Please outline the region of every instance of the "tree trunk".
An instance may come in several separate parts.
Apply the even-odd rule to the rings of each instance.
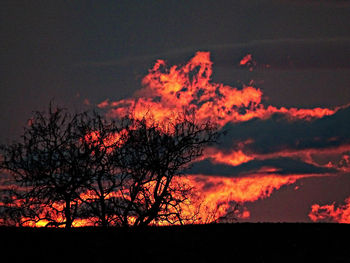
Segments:
[[[68,198],[66,199],[65,212],[64,210],[65,214],[66,221],[65,228],[70,229],[72,225],[73,222],[71,212],[71,200],[72,199]]]
[[[101,223],[102,227],[107,227],[108,223],[107,225],[106,214],[106,207],[105,200],[103,195],[101,195],[100,200],[101,216]]]
[[[102,180],[102,176],[103,175],[99,174],[97,180],[99,192],[99,195],[100,211],[99,215],[101,222],[102,227],[107,227],[106,212],[105,194],[105,192],[103,186]]]

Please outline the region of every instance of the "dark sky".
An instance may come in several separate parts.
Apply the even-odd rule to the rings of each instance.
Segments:
[[[85,97],[93,103],[97,103],[107,98],[116,99],[129,96],[140,87],[140,81],[156,59],[161,58],[176,63],[185,61],[198,50],[211,50],[214,66],[214,80],[229,84],[248,77],[265,82],[258,87],[263,89],[271,104],[287,106],[339,105],[350,102],[349,75],[350,59],[350,6],[349,1],[316,1],[250,0],[246,1],[161,1],[53,1],[1,1],[0,15],[1,31],[0,55],[1,79],[0,109],[2,130],[1,137],[7,138],[18,131],[33,109],[42,109],[52,97],[60,103],[78,105]],[[256,72],[254,76],[237,72],[233,66],[249,51],[259,63],[272,65],[269,72]]]
[[[313,1],[272,0],[196,1],[22,1],[3,0],[0,4],[0,88],[0,118],[1,124],[0,143],[16,138],[33,110],[45,108],[51,99],[74,109],[82,109],[86,98],[93,106],[108,98],[113,101],[132,96],[141,86],[140,82],[157,59],[165,59],[171,64],[185,63],[196,51],[210,51],[214,67],[213,81],[232,85],[238,81],[247,82],[252,79],[263,92],[266,105],[290,107],[333,107],[348,104],[350,99],[350,1],[325,0]],[[269,198],[250,204],[252,220],[293,221],[307,220],[306,211],[312,202],[321,201],[323,184],[330,184],[325,178],[320,182],[313,178],[305,179],[305,187],[298,190],[300,194],[294,199],[295,192],[293,188],[284,189]],[[342,180],[333,182],[332,187],[339,187],[339,191],[334,190],[334,196],[328,196],[327,202],[344,200],[350,193],[342,186],[350,180],[344,176]],[[251,53],[258,66],[253,72],[241,69],[237,64],[247,53]],[[296,215],[290,212],[283,202],[277,200],[279,195],[296,207]],[[299,206],[295,203],[307,197],[308,201]],[[272,207],[279,207],[275,212],[271,212]],[[259,125],[267,127],[265,123]]]

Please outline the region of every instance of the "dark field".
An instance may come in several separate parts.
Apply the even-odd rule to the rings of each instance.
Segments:
[[[297,224],[283,223],[273,224],[265,223],[249,224],[242,223],[238,224],[224,224],[202,225],[124,229],[112,228],[108,229],[92,228],[78,228],[68,231],[63,229],[0,228],[1,242],[1,258],[8,262],[69,262],[187,262],[304,262],[350,262],[350,248],[349,243],[350,225],[340,224]]]

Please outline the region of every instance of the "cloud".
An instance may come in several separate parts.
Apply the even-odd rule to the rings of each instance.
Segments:
[[[280,114],[274,114],[268,119],[260,119],[256,118],[246,122],[236,123],[229,123],[222,129],[227,131],[227,135],[223,137],[219,147],[223,149],[235,149],[239,143],[243,141],[251,141],[245,146],[245,150],[252,153],[261,154],[266,154],[288,150],[323,149],[339,147],[343,145],[350,145],[350,123],[349,119],[350,113],[350,107],[345,107],[332,115],[309,121],[301,119],[292,121]]]
[[[290,119],[299,119],[308,120],[334,114],[340,107],[334,109],[324,108],[320,108],[304,109],[269,106],[264,105],[263,98],[263,92],[252,84],[235,87],[213,82],[211,78],[213,70],[213,62],[211,61],[209,52],[198,52],[186,64],[176,65],[169,67],[164,60],[158,60],[142,81],[143,88],[137,92],[133,98],[113,102],[103,101],[104,108],[108,108],[110,116],[115,117],[121,116],[130,113],[131,108],[134,112],[136,118],[143,117],[147,114],[151,114],[155,116],[158,121],[168,120],[172,116],[174,112],[181,112],[184,108],[196,111],[196,116],[198,120],[205,120],[210,118],[222,126],[230,122],[245,122],[256,118],[261,119],[268,119],[273,115],[277,113]]]
[[[206,159],[193,164],[192,168],[186,173],[191,174],[197,174],[218,176],[233,177],[238,177],[250,175],[268,174],[289,175],[303,175],[326,174],[335,173],[338,171],[334,168],[322,167],[316,166],[312,164],[306,163],[301,160],[279,157],[281,158],[276,158],[264,160],[253,160],[242,164],[238,166],[232,166],[225,164],[213,164],[210,160]]]
[[[199,174],[197,175],[190,175],[186,177],[183,177],[187,183],[195,188],[204,200],[204,203],[208,204],[211,206],[216,207],[222,204],[227,204],[230,206],[230,201],[242,203],[247,202],[253,202],[259,199],[263,199],[269,197],[274,191],[280,189],[282,186],[294,184],[298,179],[303,178],[303,176],[295,176],[261,175],[262,176],[245,177],[233,178],[209,176]]]
[[[180,182],[185,183],[195,189],[194,194],[191,198],[191,202],[197,204],[196,206],[199,210],[194,211],[190,210],[191,213],[196,213],[202,223],[209,222],[214,219],[218,219],[232,215],[238,219],[247,219],[250,215],[249,211],[242,205],[247,202],[251,202],[271,196],[273,192],[284,186],[293,184],[299,179],[305,177],[296,175],[290,176],[264,175],[249,177],[230,178],[224,177],[209,176],[197,174],[198,175],[188,175],[177,178]],[[237,204],[240,209],[237,210]]]
[[[322,205],[316,204],[312,205],[311,210],[308,216],[313,221],[327,221],[341,223],[350,223],[350,197],[345,200],[345,204],[338,204],[333,203],[329,205]]]
[[[316,153],[334,152],[338,154],[350,149],[350,123],[347,118],[350,114],[350,106],[342,106],[334,108],[312,108],[308,109],[279,107],[265,104],[262,90],[252,85],[230,86],[212,81],[213,63],[208,52],[198,52],[186,63],[170,66],[163,60],[158,60],[142,81],[143,88],[135,93],[133,97],[117,101],[105,100],[98,107],[103,107],[109,116],[117,118],[131,112],[133,117],[142,118],[150,114],[157,121],[167,121],[172,118],[174,113],[190,108],[195,112],[197,121],[204,121],[210,118],[218,123],[223,131],[227,132],[218,145],[206,150],[204,157],[193,165],[181,179],[189,182],[204,199],[206,204],[212,209],[220,208],[220,215],[228,212],[233,202],[251,202],[268,197],[283,186],[292,184],[301,178],[333,175],[343,172],[338,166],[318,163],[312,156]],[[247,53],[241,51],[248,46],[263,50],[263,46],[269,48],[271,52],[266,54],[275,59],[276,50],[300,45],[312,47],[319,44],[326,46],[337,43],[337,39],[320,41],[303,39],[304,40],[277,40],[253,42],[244,47],[231,45],[215,47],[214,57],[215,65],[236,67],[243,70],[239,64]],[[254,64],[255,59],[254,54],[247,59],[248,67],[259,68],[259,64]],[[231,60],[237,50],[239,58]],[[309,52],[305,51],[301,56],[307,58]],[[313,67],[312,63],[305,63],[306,67]],[[271,64],[278,65],[282,70],[283,64]]]
[[[181,112],[185,107],[194,110],[198,121],[202,121],[210,118],[219,124],[226,133],[221,142],[217,147],[217,152],[207,152],[204,160],[194,165],[191,174],[208,174],[222,176],[240,176],[248,174],[261,173],[286,175],[297,174],[317,174],[336,173],[330,167],[318,164],[310,156],[310,151],[317,151],[327,149],[341,148],[345,145],[350,145],[350,123],[348,119],[350,112],[350,106],[335,107],[335,109],[321,108],[304,109],[279,107],[264,104],[262,91],[254,86],[233,87],[219,83],[215,83],[211,79],[213,62],[211,61],[209,52],[199,52],[185,64],[177,65],[169,67],[165,61],[159,59],[142,81],[143,88],[131,98],[113,102],[108,100],[102,102],[97,106],[105,108],[111,117],[119,117],[132,111],[135,118],[142,118],[150,113],[157,121],[167,121],[173,116],[174,112]],[[253,60],[250,55],[247,61]]]
[[[219,171],[228,176],[232,175],[236,176],[251,171],[261,169],[261,167],[272,167],[277,169],[276,174],[298,174],[302,173],[309,174],[336,174],[341,171],[345,172],[350,170],[347,157],[350,151],[350,124],[349,120],[350,112],[350,107],[346,107],[339,110],[333,115],[311,120],[302,120],[304,119],[291,120],[280,114],[275,114],[267,119],[260,119],[256,118],[246,122],[234,123],[229,123],[223,128],[227,133],[216,147],[206,154],[207,160],[201,164],[194,167],[204,173],[204,169],[210,174],[215,174],[215,171]],[[217,166],[209,168],[214,162]],[[206,169],[200,168],[202,165]]]

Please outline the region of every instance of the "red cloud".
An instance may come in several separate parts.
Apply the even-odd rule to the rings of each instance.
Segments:
[[[307,109],[303,109],[268,106],[262,105],[262,98],[263,94],[261,90],[251,85],[244,86],[240,89],[219,83],[215,83],[211,81],[212,69],[212,63],[209,52],[197,52],[195,56],[187,63],[183,65],[176,65],[168,67],[164,60],[158,60],[146,76],[142,80],[143,89],[137,92],[135,97],[114,102],[109,102],[106,100],[97,105],[100,107],[109,107],[109,114],[112,116],[121,116],[133,111],[135,118],[141,118],[148,114],[152,114],[155,119],[161,121],[173,116],[174,112],[182,111],[185,108],[194,110],[198,119],[214,118],[217,123],[224,125],[229,122],[239,122],[246,121],[256,118],[265,119],[276,113],[284,114],[291,119],[303,119],[308,120],[334,114],[338,109],[319,108]],[[240,63],[250,63],[251,59],[251,55],[247,55]]]
[[[320,206],[319,204],[315,204],[311,206],[311,211],[308,216],[313,221],[328,221],[340,223],[350,223],[350,197],[345,200],[345,204],[343,205],[338,205],[338,206],[334,203],[327,205]]]

